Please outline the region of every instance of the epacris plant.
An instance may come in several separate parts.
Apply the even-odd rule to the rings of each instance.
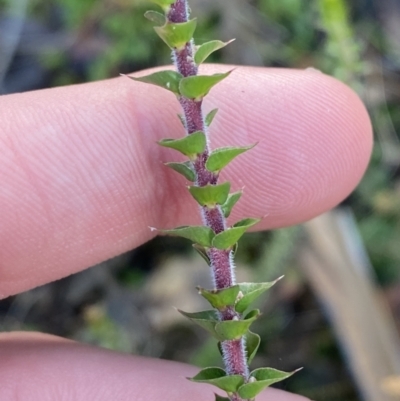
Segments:
[[[242,195],[241,191],[230,193],[231,185],[228,181],[222,182],[218,181],[221,170],[239,155],[251,149],[254,145],[239,147],[226,147],[210,150],[209,128],[217,112],[216,108],[204,116],[202,109],[204,98],[216,84],[229,77],[232,71],[210,75],[199,75],[198,69],[211,53],[229,44],[215,39],[196,47],[192,38],[198,21],[189,18],[189,8],[186,0],[151,0],[162,8],[163,13],[150,10],[144,15],[156,24],[154,29],[159,36],[171,49],[176,71],[167,70],[154,73],[134,80],[159,86],[175,94],[183,110],[181,119],[186,135],[179,139],[161,139],[159,145],[177,150],[189,159],[183,163],[171,162],[165,164],[182,175],[193,184],[188,187],[190,193],[199,206],[204,225],[200,226],[183,226],[161,231],[167,234],[181,236],[194,242],[194,247],[210,266],[215,289],[208,290],[198,287],[199,294],[207,300],[213,309],[194,313],[179,311],[185,316],[211,333],[219,342],[219,349],[223,357],[225,368],[211,367],[202,370],[189,380],[212,384],[227,392],[228,398],[216,396],[218,401],[230,401],[251,400],[265,388],[288,377],[294,373],[283,372],[272,368],[260,368],[249,372],[249,365],[259,347],[260,337],[249,330],[252,323],[259,317],[260,313],[258,309],[247,311],[252,302],[277,282],[255,283],[235,283],[234,256],[238,241],[245,232],[261,220],[257,218],[245,218],[228,227],[226,220]]]

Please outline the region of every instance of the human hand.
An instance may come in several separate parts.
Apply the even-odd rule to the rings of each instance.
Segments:
[[[120,78],[107,81],[1,97],[0,168],[0,299],[76,272],[142,244],[154,236],[148,226],[165,228],[197,222],[197,207],[185,189],[183,179],[163,166],[162,162],[177,156],[170,150],[156,146],[154,141],[166,137],[178,137],[182,129],[175,115],[179,110],[179,103],[171,101],[171,93]],[[245,216],[266,216],[257,228],[267,229],[300,223],[330,209],[348,195],[361,178],[369,159],[372,142],[371,128],[365,108],[354,93],[338,81],[312,70],[298,71],[240,67],[206,99],[206,110],[221,107],[212,130],[212,147],[260,142],[257,147],[231,164],[224,172],[235,188],[245,185],[244,195],[232,214],[232,220]],[[182,399],[202,400],[210,396],[204,386],[186,382],[185,377],[193,373],[192,368],[170,362],[149,360],[115,353],[40,334],[5,333],[0,336],[0,400],[82,400]],[[258,397],[259,401],[302,401],[302,397],[270,389]],[[228,67],[207,66],[208,72],[220,72]]]

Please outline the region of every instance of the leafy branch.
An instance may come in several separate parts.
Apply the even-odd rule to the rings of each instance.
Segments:
[[[228,227],[226,219],[241,196],[241,191],[230,193],[231,185],[228,181],[218,183],[220,171],[237,157],[256,146],[226,147],[213,150],[209,148],[209,128],[217,113],[217,108],[204,117],[202,109],[203,100],[214,86],[231,75],[232,71],[210,75],[198,75],[198,68],[212,53],[232,43],[214,40],[195,47],[193,37],[198,21],[190,18],[187,0],[151,0],[161,8],[162,12],[149,11],[144,15],[155,24],[155,32],[171,49],[176,71],[161,71],[139,78],[131,77],[133,80],[158,86],[172,92],[177,98],[183,110],[181,120],[186,132],[185,136],[179,139],[162,139],[158,145],[174,149],[189,158],[183,163],[170,162],[165,164],[194,184],[187,188],[195,201],[199,204],[205,226],[183,226],[161,231],[166,234],[184,237],[194,242],[194,247],[211,267],[215,289],[209,290],[198,288],[199,294],[205,298],[214,309],[193,313],[180,311],[181,314],[206,330],[219,341],[219,348],[224,360],[225,369],[212,367],[201,370],[191,381],[212,384],[227,392],[228,398],[216,396],[217,400],[239,401],[252,399],[265,388],[294,374],[268,368],[257,369],[250,372],[248,366],[260,345],[260,337],[250,331],[250,326],[261,315],[257,309],[246,312],[251,303],[278,281],[267,283],[244,283],[236,284],[234,270],[234,255],[238,241],[247,230],[261,220],[256,218],[245,218]]]

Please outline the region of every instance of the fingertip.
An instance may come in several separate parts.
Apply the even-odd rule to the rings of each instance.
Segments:
[[[180,158],[170,150],[158,147],[154,142],[164,137],[177,137],[185,135],[176,115],[180,107],[171,94],[155,87],[121,77],[113,80],[4,97],[0,98],[0,117],[6,129],[0,133],[2,188],[0,195],[0,208],[2,215],[0,262],[0,296],[4,297],[71,274],[133,248],[153,237],[148,227],[170,228],[178,225],[199,224],[200,219],[197,206],[186,190],[184,180],[162,164]],[[211,128],[212,147],[242,145],[259,142],[255,148],[242,155],[224,170],[220,178],[232,181],[232,190],[245,186],[243,197],[234,209],[230,221],[248,216],[266,216],[258,228],[267,229],[300,223],[333,207],[345,198],[358,183],[367,166],[372,146],[372,130],[365,107],[353,91],[335,79],[313,71],[238,67],[229,78],[213,89],[204,104],[205,111],[219,106],[219,112]],[[228,66],[203,66],[207,73],[226,71]]]

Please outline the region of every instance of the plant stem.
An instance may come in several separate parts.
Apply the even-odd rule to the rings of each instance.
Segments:
[[[233,250],[220,250],[216,248],[210,248],[207,253],[210,260],[215,289],[222,289],[235,285]],[[242,375],[247,380],[249,375],[245,347],[245,340],[242,338],[238,340],[228,340],[221,343],[227,375]],[[179,101],[184,111],[185,123],[188,136],[197,131],[203,131],[208,139],[208,130],[205,124],[202,109],[202,102],[180,96]],[[173,49],[173,58],[177,71],[185,77],[197,75],[198,69],[193,59],[193,42],[188,42],[183,49]],[[205,164],[209,156],[209,146],[196,160],[193,164],[196,175],[196,186],[204,186],[210,184],[216,185],[219,176],[207,170]],[[218,206],[214,208],[202,207],[201,212],[204,223],[217,234],[226,229],[226,222],[221,208]],[[170,22],[178,23],[188,21],[189,15],[189,8],[186,0],[177,0],[171,7],[167,17]],[[228,320],[238,319],[242,318],[231,306],[219,313],[219,320]],[[239,401],[242,399],[236,394],[232,394],[231,401]]]

